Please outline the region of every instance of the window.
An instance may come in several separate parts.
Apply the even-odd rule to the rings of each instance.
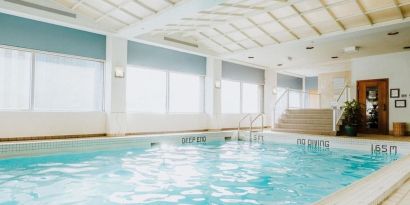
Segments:
[[[243,83],[242,86],[242,112],[245,113],[256,113],[260,112],[260,97],[259,85],[253,84]]]
[[[30,105],[30,93],[32,54],[29,52],[5,49],[0,48],[0,109],[19,110],[29,109]]]
[[[41,54],[36,54],[35,59],[34,110],[47,111],[102,111],[103,87],[103,64],[99,62],[49,55]]]
[[[11,49],[0,48],[0,109],[7,110],[25,110],[48,111],[103,111],[104,63],[90,60],[85,60],[77,58],[46,54],[39,53],[35,51],[23,51]]]
[[[221,109],[222,113],[257,113],[261,112],[262,98],[262,89],[263,89],[261,85],[254,84],[244,83],[222,80],[221,87]]]
[[[239,82],[236,82],[223,80],[221,83],[221,107],[222,113],[240,113],[241,111],[240,105],[241,97],[241,86]]]
[[[202,92],[204,82],[202,77],[200,76],[184,74],[174,73],[169,73],[169,112],[183,113],[184,112],[188,113],[203,112],[203,90]]]
[[[160,70],[129,67],[127,77],[127,110],[132,112],[153,113],[196,113],[203,112],[204,88],[204,77],[199,75],[186,74],[176,73]]]
[[[166,72],[157,70],[147,69],[131,68],[127,70],[127,110],[134,112],[141,112],[166,113],[166,90],[167,83],[166,76]]]

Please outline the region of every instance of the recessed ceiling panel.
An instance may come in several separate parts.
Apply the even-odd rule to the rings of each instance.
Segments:
[[[368,20],[365,15],[357,15],[357,16],[346,18],[345,18],[339,21],[348,29],[363,26],[370,25],[370,22]]]
[[[295,4],[296,9],[302,12],[304,11],[320,8],[322,6],[320,2],[318,1],[320,0],[304,0],[306,1],[302,1]]]
[[[399,10],[395,8],[391,9],[388,9],[375,12],[369,14],[369,16],[372,20],[373,18],[373,23],[377,23],[384,22],[392,20],[401,18],[401,15]]]

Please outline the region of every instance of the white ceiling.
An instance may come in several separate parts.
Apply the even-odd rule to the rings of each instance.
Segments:
[[[348,62],[353,58],[396,52],[406,51],[402,48],[405,46],[410,46],[410,22],[401,23],[377,28],[366,29],[359,31],[323,37],[309,40],[277,45],[268,46],[263,48],[252,49],[238,53],[227,55],[228,58],[253,64],[276,68],[280,70],[285,70],[297,74],[311,76],[324,72],[347,70],[350,68]],[[359,46],[359,51],[355,53],[345,53],[342,49],[352,46]],[[397,31],[399,34],[392,36],[386,34],[393,31]],[[312,45],[314,49],[309,50],[305,48]],[[248,56],[253,56],[253,59],[249,59]],[[332,59],[333,56],[337,56],[337,59]],[[282,63],[282,67],[277,65]]]
[[[169,46],[194,52],[257,65],[264,67],[274,67],[278,64],[283,64],[280,69],[289,69],[304,73],[306,69],[318,68],[327,64],[331,64],[335,61],[344,62],[350,58],[399,51],[405,44],[409,44],[410,0],[0,0],[0,11],[44,21],[101,33],[119,36],[134,40]],[[24,1],[77,14],[77,19],[71,19],[13,3],[13,1]],[[341,48],[354,45],[362,47],[358,53],[351,55],[343,54]],[[401,33],[396,36],[386,36],[386,32],[397,30]],[[313,50],[305,50],[305,46],[315,46]],[[329,56],[339,56],[338,60],[331,60]],[[168,41],[163,38],[174,39],[174,41]],[[186,43],[176,43],[175,40]],[[254,59],[247,58],[254,55]],[[293,58],[289,62],[288,57]]]

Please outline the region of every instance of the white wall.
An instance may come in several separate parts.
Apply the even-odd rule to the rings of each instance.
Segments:
[[[352,61],[351,75],[353,88],[357,87],[355,82],[359,80],[389,78],[389,88],[400,88],[401,93],[410,95],[410,52],[400,52],[402,53],[397,53],[373,56],[369,57],[354,59]],[[399,98],[402,99],[407,99],[407,108],[394,108],[394,99],[389,99],[389,123],[390,121],[389,129],[392,130],[392,122],[408,122],[408,130],[410,130],[410,125],[409,127],[410,119],[410,98],[409,96],[406,98]],[[352,96],[356,96],[356,89],[352,89]]]
[[[164,132],[171,131],[169,132],[182,131],[187,131],[204,130],[208,129],[208,116],[204,113],[202,114],[127,114],[127,133],[133,133],[156,132]]]
[[[45,136],[68,135],[95,134],[103,134],[106,132],[105,127],[105,113],[101,112],[87,112],[85,113],[69,112],[0,112],[0,137],[22,137]]]
[[[127,64],[127,40],[115,37],[107,36],[107,58],[105,66],[105,112],[91,112],[87,113],[75,112],[27,112],[23,111],[19,112],[0,112],[0,138],[9,137],[23,137],[96,134],[121,135],[128,133],[165,132],[204,130],[219,130],[225,128],[237,128],[238,122],[245,114],[221,114],[221,94],[220,89],[215,86],[215,82],[220,82],[222,70],[222,63],[221,59],[207,58],[207,74],[205,82],[205,112],[196,114],[148,114],[126,113],[126,78],[116,78],[114,75],[114,70],[119,67],[126,68]],[[265,73],[264,101],[265,119],[265,126],[269,124],[270,116],[274,99],[273,90],[276,85],[276,71],[272,69]],[[249,126],[249,121],[245,120],[242,126]],[[260,126],[257,122],[256,126]]]

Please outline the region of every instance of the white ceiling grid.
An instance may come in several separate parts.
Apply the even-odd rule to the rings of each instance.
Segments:
[[[200,12],[154,30],[149,33],[155,36],[166,36],[195,42],[221,54],[228,53],[276,44],[323,35],[335,32],[340,32],[359,27],[372,25],[395,20],[402,20],[410,17],[410,0],[311,0],[297,1],[275,0],[226,0],[222,4]],[[126,28],[179,3],[184,3],[180,0],[55,0],[72,10],[94,19],[97,24],[109,25],[115,32]]]

